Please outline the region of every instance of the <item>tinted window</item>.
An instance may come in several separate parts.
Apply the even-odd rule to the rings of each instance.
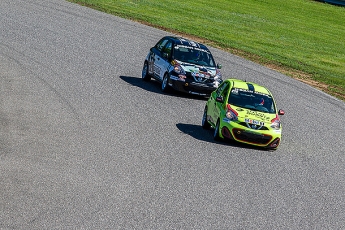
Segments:
[[[228,103],[236,106],[253,110],[258,110],[256,111],[271,113],[275,113],[275,106],[272,97],[269,95],[251,91],[243,89],[233,88],[231,91],[228,101]]]
[[[161,40],[157,43],[155,47],[160,51],[162,51],[164,47],[168,41],[168,39],[163,39]]]
[[[162,53],[164,54],[168,54],[166,55],[170,56],[172,48],[172,42],[168,42],[166,46],[164,47]]]
[[[229,84],[226,84],[225,88],[224,89],[221,93],[221,95],[223,98],[224,99],[225,99],[228,93],[229,89]]]
[[[174,48],[174,59],[176,59],[182,62],[190,63],[207,67],[215,67],[215,64],[212,56],[209,50],[203,49],[197,47],[182,45],[176,45]]]
[[[217,94],[217,96],[223,96],[223,99],[226,97],[222,95],[224,95],[224,94],[228,89],[229,83],[225,82],[226,83],[221,84],[218,88],[216,92]]]

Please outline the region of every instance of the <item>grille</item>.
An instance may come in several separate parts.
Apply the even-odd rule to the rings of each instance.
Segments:
[[[267,127],[258,125],[254,126],[251,124],[249,124],[245,122],[240,122],[239,124],[243,126],[251,129],[260,130],[269,130]]]
[[[190,84],[191,86],[195,86],[207,88],[213,87],[215,86],[211,86],[209,85],[204,83],[192,82]]]
[[[197,82],[203,82],[205,83],[209,80],[207,78],[201,77],[194,77],[194,80]]]
[[[246,130],[238,129],[233,129],[233,135],[234,135],[236,139],[247,142],[257,144],[267,145],[271,140],[272,138],[273,137],[269,135],[257,134],[245,131]]]
[[[193,76],[189,71],[188,73],[187,71],[186,76],[189,78],[193,81],[203,83],[209,83],[213,81],[213,78],[209,77],[201,77],[200,75],[196,76]]]

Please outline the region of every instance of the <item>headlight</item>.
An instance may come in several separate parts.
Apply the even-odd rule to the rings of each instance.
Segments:
[[[275,117],[277,118],[275,118],[271,121],[272,123],[271,124],[271,128],[278,130],[280,129],[281,125],[281,124],[280,120],[278,116]]]
[[[227,110],[226,115],[227,118],[232,121],[236,121],[238,118],[236,114],[232,111],[231,110]]]
[[[238,120],[238,114],[235,110],[231,108],[230,104],[227,104],[226,107],[227,111],[225,115],[227,119],[231,120],[229,121],[234,121]]]
[[[223,82],[222,77],[219,75],[215,75],[213,79],[214,79],[214,86],[217,87]]]
[[[175,65],[174,68],[174,72],[178,74],[179,75],[185,75],[186,74],[182,67],[179,65]]]
[[[216,71],[216,73],[214,79],[222,80],[222,75],[220,71],[219,70],[218,68]]]
[[[178,80],[183,81],[185,81],[186,76],[186,72],[184,70],[180,65],[176,64],[175,66],[174,64],[174,68],[173,70],[178,77]]]

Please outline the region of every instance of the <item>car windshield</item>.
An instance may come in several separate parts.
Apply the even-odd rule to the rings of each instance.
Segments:
[[[202,49],[197,47],[181,45],[176,45],[174,48],[174,54],[173,52],[174,59],[176,59],[180,61],[185,63],[189,63],[194,65],[198,65],[208,67],[215,67],[215,64],[212,56],[209,50]]]
[[[228,103],[232,105],[257,111],[269,113],[276,113],[274,102],[271,96],[269,95],[257,92],[244,89],[237,88],[233,88],[229,96]]]

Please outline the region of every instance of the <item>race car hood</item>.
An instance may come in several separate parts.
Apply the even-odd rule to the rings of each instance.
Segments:
[[[195,77],[214,77],[217,73],[217,69],[214,67],[206,67],[193,64],[189,63],[179,62],[180,65],[185,72],[190,74]]]
[[[230,105],[230,108],[236,112],[237,114],[238,123],[245,123],[248,127],[257,128],[255,127],[265,126],[269,128],[273,120],[278,119],[279,121],[279,117],[274,113],[269,113],[251,110],[252,109],[247,109]]]

